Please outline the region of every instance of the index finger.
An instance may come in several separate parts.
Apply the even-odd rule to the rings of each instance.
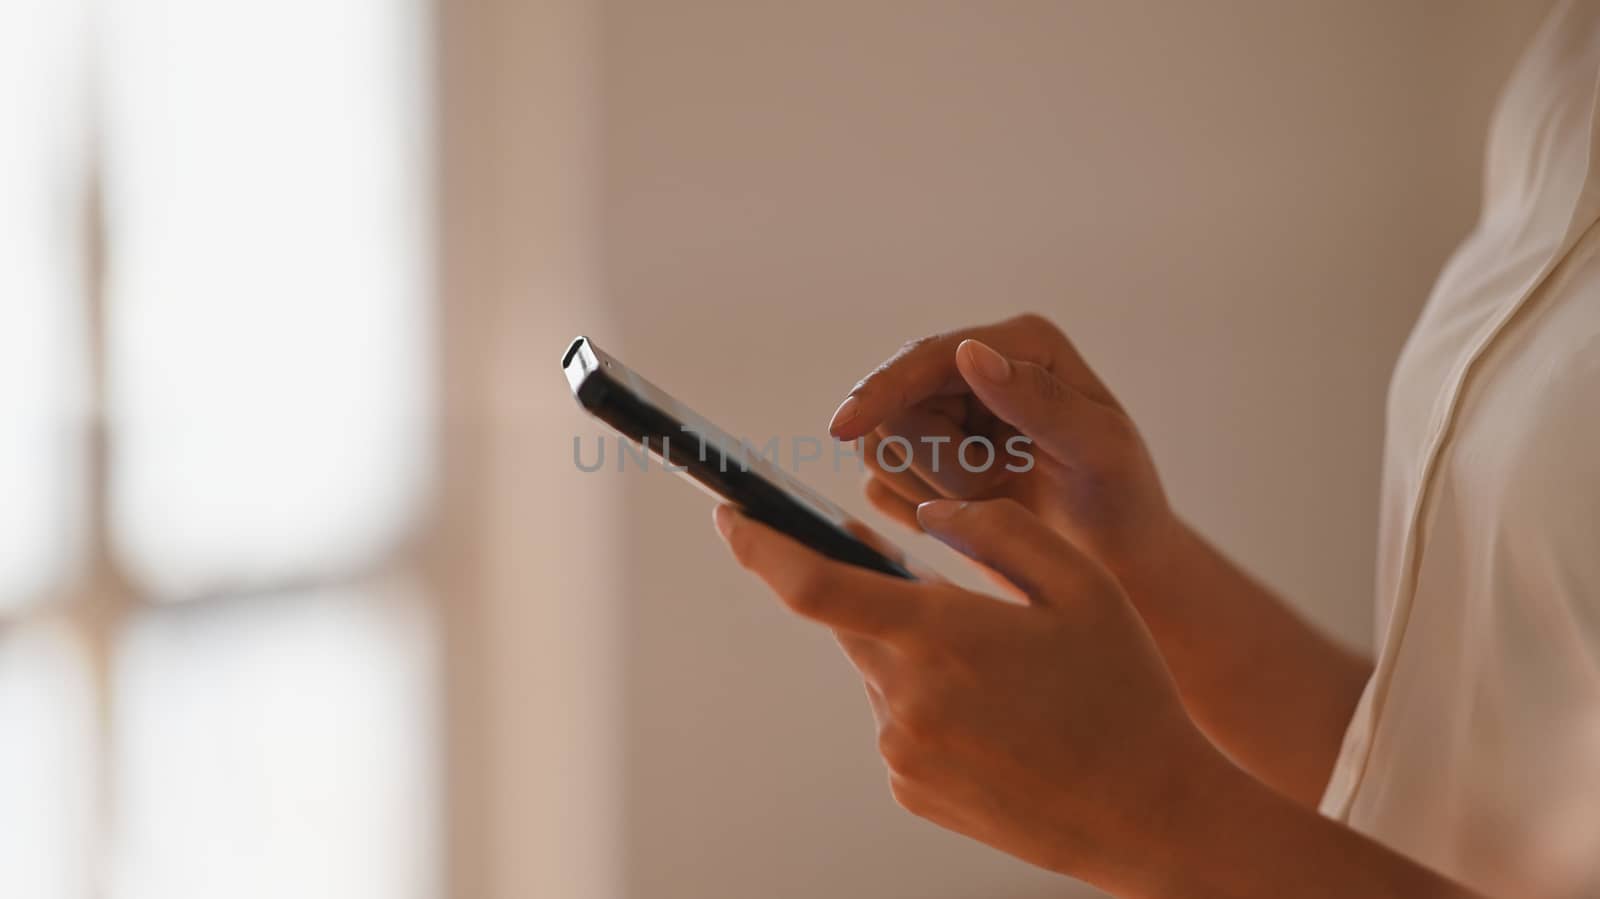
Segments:
[[[716,508],[716,526],[740,565],[760,577],[793,612],[833,628],[880,639],[890,639],[916,629],[924,621],[935,594],[928,584],[900,579],[830,559],[728,506],[721,505]]]
[[[979,339],[1013,358],[1051,367],[1055,361],[1050,342],[1060,333],[1039,316],[1028,314],[990,325],[947,332],[907,343],[858,383],[838,408],[830,425],[830,432],[841,441],[858,439],[889,418],[935,396],[970,393],[956,366],[955,351],[964,339]]]

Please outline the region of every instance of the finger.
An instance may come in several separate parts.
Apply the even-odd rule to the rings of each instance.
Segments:
[[[716,526],[740,565],[760,577],[794,613],[838,629],[886,640],[914,630],[937,597],[928,586],[833,560],[725,505],[718,505],[715,514]]]
[[[887,486],[909,502],[915,504],[941,498],[940,494],[911,469],[911,461],[902,451],[902,443],[898,440],[885,441],[876,431],[866,436],[865,450],[869,467]]]
[[[1132,424],[1117,406],[1106,404],[1054,375],[1048,368],[1031,362],[1011,359],[979,340],[963,340],[956,354],[960,373],[976,395],[995,415],[1007,422],[1052,457],[1070,465],[1094,465],[1125,451]]]
[[[882,513],[911,530],[922,532],[922,526],[917,517],[917,506],[907,502],[888,488],[873,480],[869,480],[865,487],[869,502]],[[976,568],[1003,590],[1013,599],[1025,603],[1029,602],[1029,597],[1005,576],[982,564],[974,563]],[[920,581],[946,580],[943,576],[917,563],[901,562]]]
[[[1018,587],[1036,605],[1059,606],[1092,584],[1097,585],[1109,577],[1089,558],[1015,501],[1004,499],[979,502],[941,500],[918,506],[918,518],[925,531],[964,555],[999,573]]]
[[[963,444],[972,438],[959,421],[932,411],[924,404],[892,417],[877,430],[886,436],[902,437],[905,442],[891,441],[885,444],[898,449],[906,444],[910,446],[910,472],[940,495],[947,497],[971,498],[985,492],[996,480],[995,454],[983,451],[982,447],[968,447],[970,452],[963,452]],[[988,438],[980,436],[976,439],[988,443]]]
[[[920,526],[916,518],[915,510],[918,503],[910,501],[894,490],[876,475],[867,475],[863,489],[869,503],[882,514],[899,524],[913,530],[920,531]]]
[[[923,338],[905,345],[852,389],[830,422],[830,432],[842,440],[853,439],[866,433],[893,415],[907,410],[931,396],[965,394],[967,390],[955,367],[954,352],[963,338],[976,337],[990,341],[1016,357],[1041,362],[1051,361],[1057,345],[1065,346],[1065,340],[1049,323],[1038,317],[1026,315],[992,325]]]

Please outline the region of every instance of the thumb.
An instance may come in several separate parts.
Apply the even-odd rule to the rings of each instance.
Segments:
[[[1093,466],[1096,462],[1113,460],[1122,449],[1123,440],[1131,433],[1131,424],[1119,408],[1096,400],[1040,365],[1009,359],[979,340],[967,339],[958,346],[956,354],[957,369],[970,388],[991,412],[1018,430],[1055,459],[1072,466]]]
[[[950,547],[998,573],[1028,596],[1034,606],[1061,606],[1089,585],[1096,585],[1108,577],[1096,563],[1012,499],[975,502],[936,500],[917,506],[917,519],[925,531]]]

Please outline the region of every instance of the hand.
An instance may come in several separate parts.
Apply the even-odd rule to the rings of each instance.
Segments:
[[[857,385],[835,415],[831,430],[841,439],[867,438],[868,498],[879,510],[913,528],[918,527],[917,504],[942,497],[1014,499],[1112,573],[1149,626],[1196,722],[1235,760],[1273,787],[1311,806],[1317,802],[1371,665],[1316,631],[1275,594],[1230,561],[1173,514],[1148,451],[1131,419],[1058,329],[1037,315],[1025,315],[997,324],[947,333],[910,343]],[[1018,434],[1033,439],[1034,469],[1016,473],[999,464],[976,476],[964,470],[950,450],[969,436],[983,436],[998,448]],[[900,457],[893,435],[911,442],[912,459]],[[935,472],[934,449],[945,451]],[[925,437],[951,441],[931,446]],[[877,464],[880,447],[889,465]]]
[[[1111,575],[1012,501],[932,502],[916,509],[922,528],[1006,578],[1027,598],[1027,604],[1008,603],[934,579],[910,582],[833,561],[724,506],[717,508],[716,525],[741,565],[757,573],[793,611],[831,627],[866,683],[892,791],[899,804],[918,815],[1042,867],[1074,876],[1128,899],[1193,896],[1407,899],[1479,899],[1483,898],[1263,785],[1220,754],[1189,719],[1147,631]]]
[[[896,800],[911,812],[1036,864],[1107,886],[1127,884],[1149,860],[1147,849],[1176,816],[1175,803],[1197,771],[1225,763],[1190,721],[1146,629],[1109,573],[1013,501],[932,502],[917,509],[922,528],[1010,580],[1029,601],[1025,604],[1003,601],[940,581],[908,582],[833,561],[725,506],[717,508],[716,525],[741,565],[759,575],[793,611],[832,628],[865,681],[878,726],[878,743]]]
[[[1183,543],[1184,530],[1171,512],[1152,460],[1133,422],[1060,331],[1040,315],[1025,315],[993,325],[964,329],[911,342],[856,385],[836,413],[830,429],[841,441],[866,437],[867,459],[873,470],[865,489],[870,502],[889,517],[916,528],[916,504],[943,497],[1014,499],[1120,577],[1165,560]],[[954,455],[963,439],[984,436],[999,452],[998,461],[979,474],[968,472]],[[1006,440],[1017,435],[1031,438],[1035,465],[1027,473],[1006,470]],[[903,437],[914,449],[906,459],[897,440],[882,446],[886,466],[878,464],[880,443],[891,437]]]

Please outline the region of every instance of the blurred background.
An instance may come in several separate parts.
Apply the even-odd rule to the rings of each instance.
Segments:
[[[1315,619],[1356,645],[1368,639],[1378,451],[1386,377],[1437,268],[1474,218],[1483,133],[1498,85],[1546,2],[968,0],[585,2],[570,0],[0,0],[0,896],[37,899],[218,897],[1071,897],[1089,893],[903,814],[889,798],[859,685],[826,634],[795,623],[724,557],[702,496],[659,473],[580,475],[571,440],[601,433],[576,410],[555,363],[570,336],[584,332],[735,434],[821,436],[832,409],[858,377],[909,337],[1035,309],[1070,333],[1142,425],[1181,510]],[[824,493],[861,513],[855,473],[807,472]],[[920,539],[902,538],[914,554],[950,564]]]

